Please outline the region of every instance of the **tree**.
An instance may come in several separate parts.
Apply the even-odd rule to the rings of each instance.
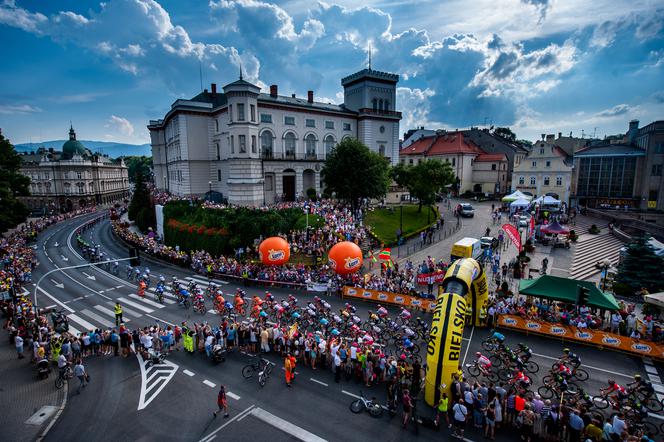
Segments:
[[[657,256],[652,247],[648,242],[649,238],[645,237],[638,237],[631,242],[627,247],[626,253],[619,267],[616,277],[616,283],[625,285],[631,289],[631,293],[635,293],[644,287],[651,293],[661,291],[664,287],[664,258]]]
[[[131,202],[128,208],[128,216],[130,220],[134,221],[137,227],[142,231],[147,231],[148,227],[155,227],[156,223],[156,218],[151,198],[150,193],[145,184],[143,174],[138,171],[135,176],[135,187]]]
[[[520,145],[529,150],[531,150],[532,146],[533,146],[533,142],[528,140],[522,139],[518,139],[520,140],[516,140],[516,143],[520,144]]]
[[[30,179],[20,173],[21,158],[15,150],[13,145],[0,132],[0,233],[3,233],[9,229],[13,228],[25,220],[29,213],[29,209],[16,197],[30,195],[29,189]]]
[[[408,189],[412,197],[416,197],[419,201],[419,205],[418,212],[421,211],[423,205],[430,205],[435,202],[437,194],[446,186],[454,183],[456,178],[453,170],[450,164],[442,162],[436,159],[428,159],[430,160],[421,161],[416,165],[409,165],[399,164],[392,169],[392,177],[399,185]]]
[[[133,180],[137,173],[141,173],[143,176],[145,181],[149,181],[152,173],[152,157],[140,156],[128,156],[123,158],[128,169],[128,175],[133,182]]]
[[[498,127],[494,130],[494,134],[511,142],[515,142],[517,137],[515,133],[508,127]]]
[[[329,192],[335,192],[337,198],[350,202],[352,206],[356,207],[359,200],[363,198],[381,198],[385,196],[390,182],[389,171],[389,161],[377,153],[373,152],[366,146],[356,139],[344,139],[328,155],[321,172],[324,183]]]

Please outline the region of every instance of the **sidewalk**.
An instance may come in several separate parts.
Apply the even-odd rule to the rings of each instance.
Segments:
[[[18,360],[14,345],[9,343],[7,331],[0,332],[2,342],[0,346],[0,391],[2,395],[2,403],[0,410],[0,428],[2,428],[2,440],[19,442],[37,440],[64,402],[66,388],[58,390],[54,384],[57,373],[57,367],[53,368],[47,379],[38,380],[35,367],[30,363],[30,354],[26,347],[25,358]],[[31,423],[25,422],[31,419]]]

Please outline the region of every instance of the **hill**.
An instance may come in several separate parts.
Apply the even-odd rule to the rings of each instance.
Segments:
[[[140,145],[112,142],[85,140],[79,140],[88,148],[94,152],[99,152],[107,155],[112,158],[116,158],[122,156],[151,156],[151,148],[149,144],[144,144]],[[63,143],[67,140],[52,140],[39,143],[29,143],[15,144],[16,152],[25,152],[36,151],[39,147],[52,148],[56,150],[61,150]]]

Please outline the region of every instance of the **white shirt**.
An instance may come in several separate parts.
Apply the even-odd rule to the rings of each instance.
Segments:
[[[467,414],[467,408],[463,405],[458,403],[453,406],[454,415],[454,419],[458,421],[465,421]]]
[[[16,348],[23,346],[24,342],[23,338],[19,336],[16,336],[15,339],[15,344]]]
[[[58,368],[60,369],[64,368],[67,364],[67,360],[65,356],[61,354],[58,358]]]
[[[205,344],[207,346],[212,346],[214,338],[214,336],[213,335],[209,335],[206,339]]]

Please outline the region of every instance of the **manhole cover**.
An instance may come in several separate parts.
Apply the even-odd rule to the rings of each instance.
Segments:
[[[34,414],[27,420],[25,422],[26,424],[39,426],[43,424],[49,418],[56,413],[58,407],[54,406],[43,406]]]

